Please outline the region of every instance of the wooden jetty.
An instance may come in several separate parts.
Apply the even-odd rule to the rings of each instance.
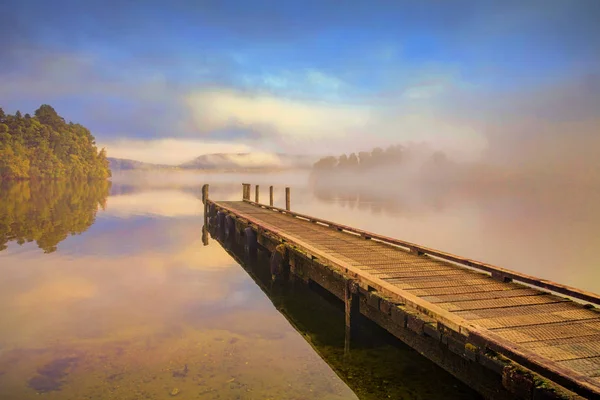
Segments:
[[[245,243],[250,252],[259,247],[273,253],[272,261],[278,264],[275,270],[283,279],[296,278],[319,285],[345,302],[347,341],[350,350],[353,319],[361,313],[478,391],[486,398],[559,399],[591,398],[600,400],[600,314],[595,306],[600,304],[599,295],[488,264],[314,217],[292,212],[290,208],[290,190],[286,187],[286,209],[274,207],[271,187],[268,205],[259,203],[259,187],[255,189],[255,201],[251,201],[251,184],[243,184],[242,201],[215,201],[209,198],[207,184],[202,188],[206,223],[220,227],[229,239]]]
[[[228,240],[222,231],[214,226],[205,230],[243,269],[262,291],[277,310],[299,334],[360,399],[397,399],[404,398],[411,393],[427,393],[431,399],[446,398],[480,399],[475,393],[463,387],[458,387],[449,379],[439,376],[437,369],[431,368],[430,363],[424,360],[415,360],[415,354],[404,346],[400,346],[377,326],[361,316],[352,337],[352,352],[348,353],[345,348],[344,309],[340,304],[335,304],[331,296],[317,286],[306,284],[301,280],[290,277],[286,280],[273,281],[270,269],[270,254],[266,252],[258,252],[253,255],[245,251],[243,243]],[[437,387],[431,387],[431,375],[417,373],[424,370],[435,373],[437,379],[442,378]],[[447,396],[445,391],[449,389],[453,391],[452,396]]]

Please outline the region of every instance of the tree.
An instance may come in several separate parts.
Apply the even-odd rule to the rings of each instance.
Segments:
[[[344,154],[342,154],[338,159],[338,166],[337,164],[338,169],[346,169],[348,166],[348,156]]]
[[[352,153],[348,158],[348,167],[351,169],[357,169],[359,166],[359,162],[358,158],[355,153]]]
[[[337,164],[337,160],[336,158],[332,156],[328,156],[321,159],[316,162],[313,167],[316,170],[324,171],[327,170],[333,170]]]
[[[59,128],[65,124],[64,119],[60,117],[56,111],[49,105],[45,104],[40,106],[35,112],[35,115],[41,124],[47,125],[55,129]]]
[[[404,158],[404,147],[401,145],[393,145],[388,147],[385,151],[384,157],[387,164],[388,163],[393,164],[397,164],[402,162]]]
[[[361,169],[365,170],[371,167],[372,161],[371,157],[371,153],[369,152],[362,151],[361,153],[360,151],[358,155],[359,159],[359,164]]]
[[[383,159],[384,152],[382,148],[377,147],[373,149],[371,153],[371,157],[374,165],[377,165],[381,163]]]
[[[79,124],[66,124],[50,105],[42,105],[36,112],[33,118],[28,113],[24,119],[19,111],[12,115],[6,115],[0,108],[0,180],[35,179],[54,179],[66,177],[81,179],[105,179],[111,176],[109,165],[105,149],[98,151],[94,137],[88,129]]]

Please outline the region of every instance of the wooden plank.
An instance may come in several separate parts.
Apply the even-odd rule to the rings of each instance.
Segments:
[[[500,336],[510,340],[516,343],[521,343],[545,340],[595,335],[600,333],[600,321],[596,320],[591,322],[576,322],[558,323],[512,328],[504,328],[493,331]]]
[[[568,300],[554,296],[544,295],[537,295],[535,296],[525,296],[519,297],[484,300],[475,300],[439,303],[437,305],[447,310],[454,311],[476,310],[481,309],[502,308],[509,316],[513,308],[518,308],[519,306],[563,302]]]
[[[462,271],[458,270],[444,270],[422,271],[417,271],[387,270],[383,271],[377,268],[378,273],[377,275],[386,275],[386,280],[391,279],[400,279],[398,278],[407,279],[425,278],[442,277],[452,277],[456,276],[463,277],[464,275]]]
[[[559,346],[572,344],[585,343],[596,343],[600,342],[600,332],[592,335],[585,335],[574,337],[564,338],[552,339],[541,341],[526,343],[522,345],[525,347],[531,349],[536,349],[540,347],[553,346]]]
[[[420,296],[425,300],[435,303],[453,302],[471,300],[497,299],[502,298],[506,298],[526,296],[539,295],[540,293],[538,290],[525,288],[523,289],[488,291],[473,293],[452,294],[442,295],[432,295]]]
[[[580,371],[585,375],[590,376],[600,376],[600,357],[595,357],[591,358],[587,358],[574,360],[562,361],[558,363],[558,364],[568,368]]]
[[[456,281],[445,279],[434,280],[422,279],[407,280],[397,279],[387,279],[385,280],[405,290],[409,291],[413,289],[432,288],[442,288],[463,286],[472,285],[481,285],[497,283],[490,278],[477,278],[471,279],[461,281],[457,280]]]
[[[510,316],[541,314],[553,313],[557,312],[573,310],[576,307],[570,302],[563,302],[561,303],[534,305],[529,305],[511,309]],[[468,320],[473,320],[489,318],[504,317],[508,315],[501,309],[492,308],[487,309],[464,311],[459,311],[455,313]]]
[[[562,361],[579,359],[584,358],[600,357],[600,342],[591,342],[585,341],[580,343],[568,343],[560,345],[539,346],[535,348],[536,353],[540,354],[554,361]]]
[[[552,313],[542,313],[540,314],[534,314],[510,316],[504,316],[495,318],[475,319],[471,322],[488,329],[493,329],[513,327],[528,326],[539,325],[560,322],[569,322],[595,319],[598,317],[583,313],[576,317],[568,318]]]
[[[405,289],[418,296],[426,296],[431,295],[431,296],[455,294],[478,293],[490,291],[508,291],[518,289],[522,289],[524,286],[516,284],[506,283],[500,283],[492,281],[487,284],[467,285],[444,287],[423,288]]]
[[[459,285],[465,282],[481,282],[479,283],[496,282],[488,277],[481,277],[476,274],[469,274],[462,271],[464,273],[454,276],[454,279],[451,280],[444,276],[415,276],[399,278],[392,278],[386,279],[386,281],[395,284],[403,283],[407,283],[412,285],[413,282],[428,282],[435,283],[439,284],[443,282],[444,285],[450,285],[455,284]]]
[[[385,264],[377,264],[373,265],[363,265],[366,267],[371,267],[375,268],[380,271],[385,272],[389,271],[412,272],[437,271],[435,272],[450,271],[455,271],[458,269],[454,269],[446,267],[442,267],[435,265],[426,265],[428,264],[421,265],[403,264],[405,265],[391,264],[393,265]]]
[[[442,271],[444,270],[451,271],[449,270],[455,271],[466,272],[458,268],[453,268],[443,265],[428,262],[420,263],[400,262],[383,259],[374,258],[372,261],[355,261],[362,263],[355,265],[374,266],[381,270],[400,270],[409,269],[417,271],[436,270]],[[335,256],[342,256],[354,261],[356,259],[352,257],[342,254],[337,254],[332,252],[331,254]]]

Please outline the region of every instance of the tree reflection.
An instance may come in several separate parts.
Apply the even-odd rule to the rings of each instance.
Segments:
[[[0,251],[5,250],[8,242],[15,241],[20,245],[29,242],[35,241],[40,249],[47,253],[51,253],[57,250],[57,245],[71,235],[80,234],[85,231],[94,223],[98,206],[105,208],[111,185],[109,181],[84,182],[80,181],[21,181],[19,182],[5,182],[0,185]]]

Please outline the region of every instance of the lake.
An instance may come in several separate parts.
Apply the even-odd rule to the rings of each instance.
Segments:
[[[241,200],[242,182],[260,183],[263,202],[268,198],[268,185],[276,186],[275,205],[283,205],[284,185],[292,186],[292,209],[298,211],[466,256],[596,292],[600,291],[599,271],[595,251],[600,243],[600,196],[594,190],[515,190],[496,193],[401,191],[394,196],[368,191],[319,189],[308,185],[307,173],[253,174],[135,173],[117,174],[112,183],[28,182],[0,185],[0,399],[48,399],[382,399],[478,398],[476,394],[429,361],[365,321],[356,347],[349,356],[344,354],[343,307],[327,295],[303,288],[292,291],[270,287],[261,272],[267,259],[246,260],[237,249],[226,248],[213,238],[203,243],[203,219],[200,186],[209,183],[211,199]]]

